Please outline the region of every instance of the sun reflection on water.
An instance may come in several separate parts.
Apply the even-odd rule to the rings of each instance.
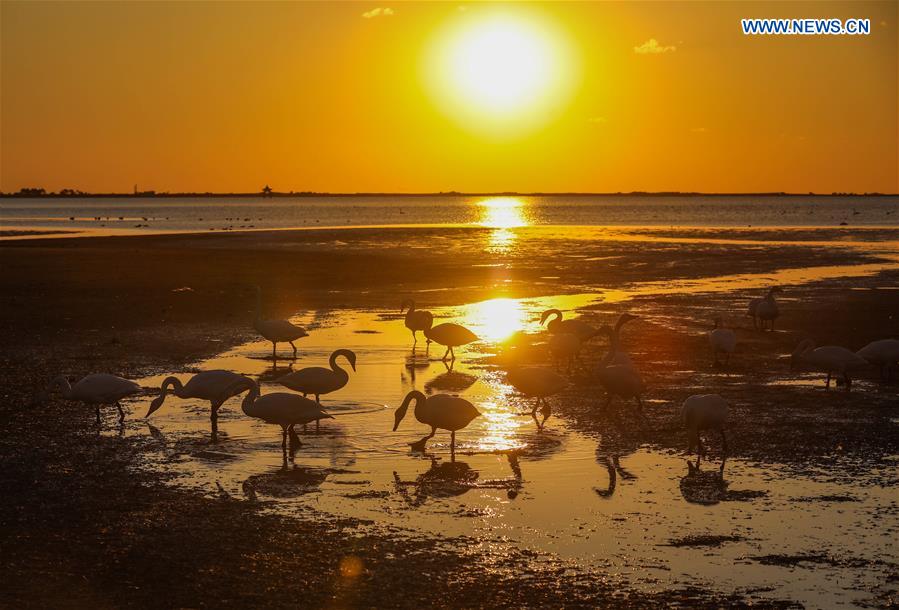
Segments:
[[[528,316],[526,309],[521,300],[508,298],[496,298],[474,303],[466,307],[463,323],[482,339],[492,342],[499,342],[509,337],[514,333],[525,326]]]
[[[514,229],[530,225],[526,212],[526,205],[521,199],[510,197],[493,197],[477,203],[481,213],[479,225],[494,229],[489,238],[489,247],[492,252],[507,252],[518,238]]]

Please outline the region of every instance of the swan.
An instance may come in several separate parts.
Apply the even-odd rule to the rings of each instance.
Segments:
[[[714,363],[717,367],[719,363],[718,356],[719,353],[725,353],[725,364],[729,363],[729,355],[734,352],[736,345],[736,335],[734,331],[723,327],[721,316],[714,318],[714,329],[708,332],[708,337],[710,345],[713,352]]]
[[[417,345],[417,331],[425,331],[431,328],[433,324],[433,316],[431,312],[424,310],[416,310],[414,301],[408,298],[402,302],[400,312],[401,314],[407,309],[404,322],[406,327],[412,332],[413,340],[413,345]]]
[[[753,327],[757,329],[764,330],[766,321],[770,323],[770,329],[774,331],[774,320],[779,317],[779,309],[776,301],[774,297],[775,294],[782,292],[781,288],[777,286],[773,286],[769,290],[766,296],[762,298],[756,298],[751,300],[748,307],[747,315],[753,319]]]
[[[548,369],[533,367],[523,367],[510,370],[507,374],[507,382],[527,398],[536,398],[536,402],[530,414],[537,424],[538,430],[542,430],[546,421],[551,415],[551,407],[546,401],[547,397],[557,394],[568,386],[568,381],[560,375]],[[538,422],[536,412],[542,406],[543,421]]]
[[[222,404],[230,398],[250,389],[257,383],[251,379],[239,374],[224,370],[212,370],[200,372],[191,377],[187,384],[183,384],[177,377],[172,376],[165,378],[160,387],[161,394],[153,400],[145,417],[148,417],[162,406],[168,394],[173,394],[179,398],[195,398],[209,401],[211,408],[210,417],[214,433],[217,427],[217,413]]]
[[[800,343],[791,355],[791,370],[796,370],[802,365],[807,365],[819,371],[827,374],[826,385],[829,389],[832,376],[841,376],[846,384],[847,390],[851,389],[851,379],[848,372],[869,366],[868,361],[861,356],[845,348],[838,346],[829,346],[815,347],[815,343],[809,338]]]
[[[605,407],[609,407],[616,396],[626,400],[634,397],[637,404],[637,411],[639,416],[645,419],[643,412],[641,394],[646,390],[638,370],[626,355],[618,352],[618,332],[622,324],[636,317],[629,314],[623,314],[616,325],[615,329],[605,326],[600,330],[608,336],[610,343],[609,351],[599,364],[596,374],[597,379],[607,393],[607,401]],[[624,316],[629,316],[623,320]]]
[[[410,403],[415,402],[414,415],[419,422],[431,427],[431,432],[420,440],[410,444],[413,451],[424,451],[426,442],[436,434],[437,429],[447,430],[451,432],[451,453],[455,451],[455,432],[465,427],[481,413],[468,401],[460,397],[444,394],[438,394],[427,397],[419,391],[412,390],[408,393],[395,413],[395,423],[392,431],[396,431],[407,412]]]
[[[289,433],[292,445],[297,446],[301,444],[298,436],[294,430],[294,426],[299,424],[305,425],[315,420],[317,424],[321,419],[334,418],[324,411],[318,403],[307,398],[284,392],[277,392],[260,396],[259,386],[254,384],[242,402],[242,410],[247,416],[263,420],[265,423],[280,425],[282,429],[282,451],[287,452],[287,438]]]
[[[687,452],[697,451],[697,469],[704,452],[704,448],[700,434],[703,430],[717,430],[721,435],[723,456],[721,467],[722,472],[727,457],[728,449],[725,427],[727,421],[729,406],[726,400],[717,394],[698,394],[687,397],[682,406],[682,416],[688,432],[689,447]]]
[[[890,379],[893,367],[894,369],[899,361],[899,340],[893,339],[884,339],[871,342],[861,349],[856,352],[860,357],[864,358],[867,362],[880,368],[882,378]]]
[[[582,346],[582,342],[577,335],[565,333],[559,333],[557,334],[551,334],[548,343],[548,348],[553,358],[556,362],[557,369],[560,361],[567,360],[568,364],[567,369],[567,373],[571,372],[573,362],[579,355]]]
[[[293,341],[309,335],[304,328],[295,325],[287,320],[271,319],[266,320],[261,318],[261,289],[256,287],[257,304],[254,322],[254,327],[257,332],[268,341],[272,342],[273,347],[272,358],[276,359],[277,342],[288,342],[293,349],[293,358],[297,359],[297,349]]]
[[[318,367],[308,367],[289,373],[275,381],[291,390],[301,392],[304,396],[312,393],[320,404],[320,394],[327,394],[343,388],[348,382],[350,374],[337,364],[337,359],[342,356],[348,361],[355,373],[356,369],[356,354],[349,349],[338,349],[331,353],[329,360],[330,368]]]
[[[611,329],[608,325],[604,325],[598,332],[602,334],[606,334],[610,343],[610,351],[613,355],[608,364],[627,366],[633,368],[634,366],[628,354],[621,349],[621,344],[620,335],[622,326],[630,321],[637,319],[637,316],[627,313],[623,313],[617,319],[615,325]]]
[[[579,319],[575,319],[563,320],[563,315],[561,311],[557,309],[550,309],[543,312],[540,322],[541,326],[546,324],[548,331],[553,334],[572,334],[578,337],[581,342],[586,342],[598,334],[598,330]],[[547,323],[547,318],[551,318]]]
[[[119,401],[124,398],[142,392],[141,386],[130,380],[109,374],[89,374],[71,386],[66,377],[61,375],[53,379],[45,391],[39,395],[38,401],[43,402],[47,400],[52,392],[59,391],[62,397],[67,400],[96,405],[96,421],[99,426],[101,422],[100,415],[100,406],[105,405],[115,405],[119,414],[119,421],[124,422],[124,413]]]
[[[423,331],[425,336],[429,340],[444,346],[448,348],[441,360],[446,361],[448,356],[452,356],[451,360],[455,360],[454,347],[468,344],[479,340],[479,338],[470,330],[458,324],[452,323],[443,323]]]

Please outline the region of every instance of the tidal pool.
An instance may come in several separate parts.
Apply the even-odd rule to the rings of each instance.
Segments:
[[[211,443],[208,402],[172,398],[148,420],[130,420],[122,433],[142,437],[146,451],[142,466],[168,473],[172,484],[212,496],[226,495],[256,503],[261,509],[302,519],[349,517],[392,536],[429,537],[462,553],[474,549],[501,554],[504,548],[528,549],[630,588],[657,590],[695,584],[760,599],[785,597],[810,606],[866,604],[895,571],[896,493],[879,483],[889,478],[880,465],[850,485],[832,480],[827,473],[798,473],[788,465],[761,466],[736,459],[727,460],[724,486],[716,482],[717,459],[703,464],[703,473],[689,477],[684,454],[642,443],[636,430],[631,441],[582,434],[554,416],[541,433],[523,412],[530,406],[507,385],[492,357],[508,348],[506,341],[519,330],[540,341],[539,313],[553,306],[570,315],[596,301],[597,294],[531,299],[498,299],[433,311],[437,320],[463,322],[483,339],[480,344],[456,350],[459,357],[452,368],[439,360],[444,348],[420,340],[416,350],[398,313],[351,310],[306,313],[292,320],[309,328],[310,336],[299,341],[300,359],[272,361],[269,342],[251,342],[195,365],[197,370],[229,369],[260,380],[263,393],[285,390],[274,381],[292,368],[326,364],[331,350],[348,347],[357,353],[357,369],[344,389],[322,398],[322,404],[335,418],[301,435],[302,445],[286,462],[280,448],[280,429],[244,416],[235,397],[220,410],[218,443]],[[410,414],[393,433],[393,411],[413,388],[426,393],[457,393],[474,403],[483,415],[458,434],[455,461],[449,453],[449,433],[438,432],[424,454],[412,453],[408,444],[429,431]],[[133,415],[144,416],[152,396],[131,403]],[[144,387],[158,387],[165,374],[139,380]],[[595,405],[600,390],[573,398]],[[676,406],[651,395],[655,406],[675,412]]]

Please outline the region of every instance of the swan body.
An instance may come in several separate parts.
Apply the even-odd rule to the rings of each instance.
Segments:
[[[713,353],[714,363],[719,364],[718,355],[722,352],[725,356],[725,363],[729,362],[730,355],[735,351],[736,343],[736,335],[734,331],[721,326],[721,318],[715,318],[715,328],[708,333],[709,343]]]
[[[395,413],[395,423],[392,430],[396,431],[407,412],[409,405],[414,402],[414,415],[417,421],[431,427],[431,432],[419,441],[411,444],[414,451],[423,451],[427,441],[435,435],[437,429],[443,429],[451,432],[451,451],[454,453],[456,431],[464,428],[480,414],[473,404],[460,397],[444,394],[438,394],[427,397],[419,391],[412,391],[407,394],[402,403]]]
[[[400,314],[408,307],[404,321],[405,327],[412,332],[414,343],[412,344],[417,344],[417,331],[425,331],[431,328],[433,324],[433,316],[431,312],[424,310],[419,310],[415,309],[415,303],[410,299],[406,299],[401,305]]]
[[[153,400],[145,417],[149,416],[161,407],[169,394],[173,394],[179,398],[194,398],[209,401],[211,406],[211,418],[214,434],[217,426],[217,413],[222,404],[230,398],[250,389],[257,384],[251,379],[239,374],[224,370],[212,370],[201,372],[195,375],[184,385],[177,377],[169,376],[160,385],[161,394]]]
[[[882,377],[890,375],[890,370],[896,366],[899,361],[899,340],[893,339],[884,339],[871,342],[855,353],[872,365],[880,367]]]
[[[299,444],[299,440],[294,430],[294,426],[298,424],[305,425],[313,421],[317,423],[322,419],[334,418],[324,411],[318,403],[307,398],[286,392],[277,392],[260,396],[260,391],[258,385],[254,384],[242,402],[242,410],[248,416],[259,419],[267,423],[282,426],[282,449],[286,451],[288,433],[294,443]]]
[[[293,342],[298,339],[309,335],[304,328],[295,325],[287,320],[275,319],[262,319],[261,315],[261,289],[257,288],[257,303],[256,314],[253,325],[255,330],[264,338],[272,343],[273,347],[272,355],[274,360],[276,357],[277,343],[288,342],[293,349],[293,356],[295,360],[297,356],[297,349]]]
[[[342,388],[348,383],[349,373],[337,364],[337,359],[342,356],[348,361],[354,372],[356,368],[356,354],[348,349],[339,349],[330,354],[329,363],[330,368],[320,367],[307,367],[290,373],[278,379],[278,383],[290,389],[301,393],[305,396],[309,394],[315,395],[316,402],[320,402],[320,395],[330,393]]]
[[[641,396],[645,389],[640,373],[627,356],[619,351],[619,334],[621,326],[625,323],[637,317],[629,314],[623,314],[619,318],[614,329],[605,325],[602,330],[608,337],[610,342],[610,350],[600,363],[596,372],[596,377],[608,395],[606,407],[610,405],[615,397],[627,400],[632,398],[636,400],[638,413],[643,417]]]
[[[480,339],[471,331],[463,326],[453,323],[443,323],[423,331],[427,339],[448,348],[442,359],[446,361],[448,356],[452,356],[452,360],[456,360],[453,348],[471,343]]]
[[[548,348],[557,365],[559,361],[567,360],[568,364],[567,372],[571,372],[573,362],[578,356],[582,347],[582,342],[577,335],[565,333],[558,333],[556,334],[551,334],[548,343]]]
[[[753,327],[764,331],[766,322],[769,323],[770,329],[774,330],[774,322],[779,316],[779,308],[774,295],[783,291],[779,286],[773,286],[769,290],[766,296],[762,298],[756,298],[751,300],[748,307],[747,315],[753,319]]]
[[[849,376],[849,372],[869,366],[868,361],[861,356],[845,348],[838,346],[829,346],[815,347],[815,343],[809,338],[800,343],[791,355],[791,368],[795,370],[802,365],[809,366],[816,370],[827,374],[826,387],[830,388],[831,376],[841,376],[850,390],[852,381]]]
[[[698,454],[697,467],[704,453],[704,449],[700,435],[700,431],[713,429],[719,431],[721,436],[724,455],[721,468],[723,469],[728,449],[724,427],[727,421],[729,406],[726,400],[717,394],[698,394],[687,397],[682,406],[682,414],[688,433],[690,453],[696,448]]]
[[[553,334],[569,334],[577,336],[580,341],[583,342],[590,340],[598,334],[598,330],[581,320],[577,319],[564,320],[562,312],[557,309],[551,309],[543,312],[541,316],[540,325],[546,324],[547,330]]]
[[[551,416],[551,406],[545,401],[548,397],[563,391],[568,385],[568,380],[555,372],[544,368],[532,367],[523,367],[510,370],[507,374],[507,381],[517,390],[527,398],[536,398],[536,402],[530,414],[537,424],[538,429],[542,429],[546,421]],[[537,422],[536,411],[542,406],[541,412],[544,418],[541,422]]]
[[[39,399],[45,400],[52,391],[59,391],[63,399],[90,404],[96,406],[96,422],[100,425],[100,405],[115,405],[119,413],[119,420],[124,422],[124,413],[119,402],[123,398],[140,393],[142,389],[137,383],[114,375],[101,373],[87,375],[71,386],[66,376],[59,376],[53,379],[47,389]]]

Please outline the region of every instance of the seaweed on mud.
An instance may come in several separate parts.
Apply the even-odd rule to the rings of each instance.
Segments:
[[[680,547],[718,547],[727,542],[738,542],[746,539],[738,535],[714,535],[708,534],[706,535],[693,535],[671,540],[664,546]]]

